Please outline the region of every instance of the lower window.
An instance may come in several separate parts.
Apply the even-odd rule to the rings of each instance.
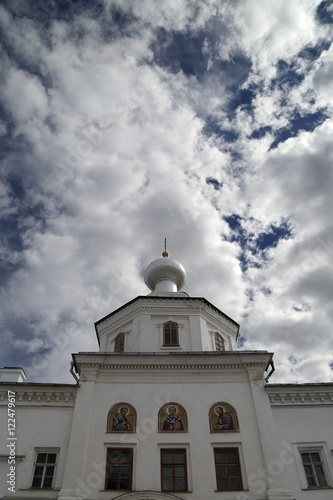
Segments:
[[[214,448],[215,461],[217,488],[218,491],[234,491],[242,489],[241,473],[240,466],[238,448]]]
[[[327,487],[327,482],[324,470],[323,462],[319,451],[302,451],[301,454],[302,462],[307,480],[307,484],[309,488],[314,487]]]
[[[111,490],[131,490],[132,488],[133,455],[133,449],[117,448],[109,448],[107,452],[106,484],[104,489]]]
[[[57,460],[57,453],[53,452],[37,452],[37,454],[34,466],[34,471],[32,485],[33,488],[52,488]]]
[[[187,491],[187,475],[186,454],[186,450],[182,449],[161,449],[161,475],[162,491]]]

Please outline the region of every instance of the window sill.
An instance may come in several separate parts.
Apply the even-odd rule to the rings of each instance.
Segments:
[[[251,491],[248,489],[232,490],[219,490],[215,489],[214,492],[217,493],[228,493],[230,494],[236,492],[242,492]]]
[[[18,491],[56,491],[54,492],[62,490],[61,489],[60,487],[42,488],[34,487],[30,487],[28,488],[18,488]]]
[[[162,347],[161,345],[161,350],[182,350],[182,347],[178,345],[179,346],[175,345],[169,345],[171,346],[166,345],[163,345]]]
[[[315,491],[328,490],[332,490],[333,488],[332,486],[328,486],[322,487],[318,486],[314,486],[314,487],[301,488],[303,492],[304,491]]]
[[[98,491],[103,492],[120,492],[120,494],[134,492],[135,490],[130,489],[126,490],[124,489],[119,490],[117,489],[101,489]]]
[[[162,493],[169,494],[175,494],[188,493],[192,493],[192,491],[190,490],[161,490]]]

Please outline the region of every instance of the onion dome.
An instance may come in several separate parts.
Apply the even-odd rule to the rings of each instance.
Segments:
[[[161,257],[151,262],[148,266],[145,272],[145,282],[149,289],[153,291],[168,292],[178,292],[184,285],[186,277],[186,273],[184,268],[181,263],[176,260],[168,258],[169,254],[166,250],[164,250]]]

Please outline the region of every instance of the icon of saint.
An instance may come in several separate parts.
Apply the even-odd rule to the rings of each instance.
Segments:
[[[234,430],[233,420],[232,419],[231,415],[225,412],[224,411],[223,407],[219,406],[215,410],[218,415],[218,419],[214,426],[214,431]]]
[[[127,419],[126,415],[128,412],[128,408],[124,407],[121,407],[118,414],[116,414],[113,418],[113,426],[112,430],[115,431],[132,431],[133,429],[132,425],[131,425]]]
[[[183,425],[181,419],[176,413],[177,410],[175,406],[170,406],[168,410],[169,412],[164,421],[163,430],[163,431],[167,431],[171,432],[176,431],[183,431]]]

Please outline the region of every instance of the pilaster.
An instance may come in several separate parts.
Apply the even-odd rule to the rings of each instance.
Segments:
[[[271,406],[264,387],[264,380],[261,374],[249,367],[248,369],[250,386],[259,430],[260,442],[265,466],[264,470],[259,470],[253,477],[249,479],[250,490],[257,494],[258,484],[261,489],[264,481],[266,484],[268,500],[293,500],[294,497],[290,491],[284,487],[285,483],[285,465],[281,459],[282,455],[281,443],[277,441]]]
[[[88,446],[92,412],[94,401],[94,391],[97,372],[97,367],[91,367],[81,371],[80,386],[77,396],[68,451],[62,490],[59,493],[58,500],[82,500],[84,488],[84,476],[88,451]]]

